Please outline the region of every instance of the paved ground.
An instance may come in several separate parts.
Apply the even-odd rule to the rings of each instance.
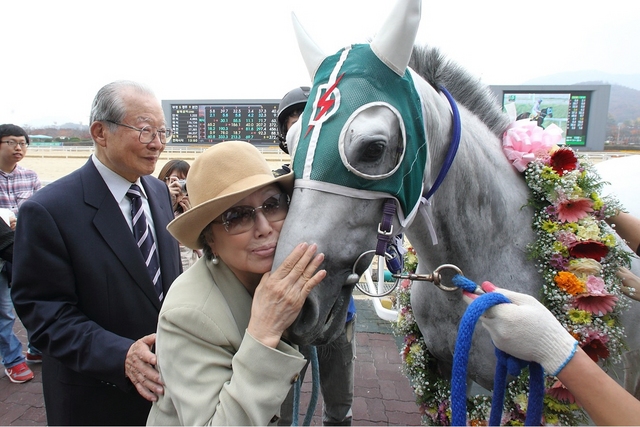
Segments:
[[[420,418],[412,390],[407,379],[401,372],[401,360],[399,354],[399,338],[394,336],[389,322],[379,319],[375,313],[371,300],[362,296],[356,296],[356,305],[358,314],[356,331],[357,347],[357,355],[355,369],[355,383],[353,413],[353,425],[420,425]],[[42,393],[41,372],[40,365],[30,365],[36,375],[33,381],[23,384],[12,384],[0,371],[0,426],[19,425],[46,425],[46,418]],[[311,376],[309,371],[302,388],[299,423],[302,424],[311,393]],[[311,425],[321,425],[321,414],[322,400],[320,396]],[[26,332],[20,323],[16,322],[15,330],[22,342],[26,344]]]

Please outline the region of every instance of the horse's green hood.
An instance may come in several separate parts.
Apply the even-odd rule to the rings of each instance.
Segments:
[[[293,166],[296,179],[319,181],[370,193],[366,198],[379,197],[379,193],[386,193],[397,199],[401,210],[401,220],[413,216],[422,195],[422,180],[426,163],[427,149],[422,107],[419,95],[415,88],[411,74],[407,69],[402,78],[376,57],[368,44],[358,44],[343,49],[323,61],[315,74],[313,87],[301,119],[300,138],[295,147]],[[364,176],[354,173],[341,156],[340,149],[344,141],[343,132],[357,110],[367,106],[381,103],[387,105],[399,118],[404,148],[400,162],[392,172],[383,176]]]

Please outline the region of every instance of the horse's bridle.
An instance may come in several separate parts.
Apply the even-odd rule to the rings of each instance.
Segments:
[[[376,250],[370,250],[361,254],[354,263],[351,274],[347,277],[347,284],[355,284],[360,291],[368,296],[379,297],[387,295],[394,291],[400,281],[404,279],[433,282],[438,288],[449,292],[457,290],[457,286],[446,286],[441,283],[440,270],[445,269],[454,269],[458,274],[463,275],[461,270],[457,266],[450,264],[445,264],[440,266],[430,274],[407,274],[403,275],[398,271],[392,271],[392,276],[396,279],[395,284],[391,289],[377,294],[373,294],[359,285],[359,276],[356,272],[357,265],[364,256],[373,253],[378,257],[379,269],[383,258],[386,261],[395,256],[390,254],[388,249],[395,236],[392,222],[396,212],[396,199],[387,199],[384,204],[381,222],[378,224]],[[436,192],[446,176],[455,158],[459,147],[461,136],[461,123],[459,111],[455,100],[443,85],[439,87],[449,102],[452,113],[452,133],[451,142],[442,166],[430,190],[423,197],[426,201]]]

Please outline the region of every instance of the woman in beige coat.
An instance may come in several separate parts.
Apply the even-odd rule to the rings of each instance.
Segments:
[[[270,273],[278,237],[288,209],[288,199],[293,183],[292,173],[275,178],[269,166],[257,149],[248,142],[222,142],[208,149],[194,161],[187,179],[192,208],[169,223],[168,230],[180,242],[191,249],[203,249],[204,256],[174,282],[165,299],[159,318],[156,347],[158,366],[164,385],[164,394],[154,403],[148,419],[148,425],[266,425],[277,421],[281,404],[305,363],[301,353],[286,341],[285,330],[297,316],[308,294],[325,276],[325,270],[316,271],[324,259],[323,254],[316,254],[316,246],[305,243],[298,245],[278,269]]]

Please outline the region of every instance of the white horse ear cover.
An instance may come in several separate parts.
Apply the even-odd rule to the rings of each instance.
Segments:
[[[370,44],[371,48],[377,57],[397,74],[403,76],[408,66],[419,25],[421,17],[421,0],[402,0],[397,2],[394,8],[383,25]]]
[[[302,26],[297,17],[294,13],[291,14],[294,30],[300,51],[302,55],[310,77],[312,81],[318,68],[326,56],[322,50],[313,40]]]

